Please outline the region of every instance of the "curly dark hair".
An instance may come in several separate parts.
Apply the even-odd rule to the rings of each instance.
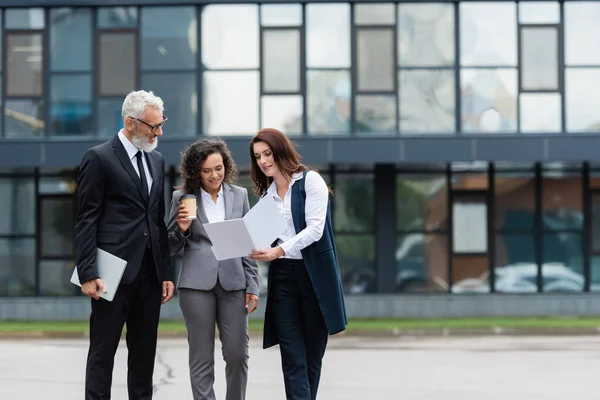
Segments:
[[[217,153],[221,154],[225,170],[224,181],[230,184],[234,183],[238,177],[238,170],[229,150],[224,140],[220,139],[202,139],[193,143],[181,154],[180,175],[184,184],[176,189],[182,189],[185,193],[194,194],[200,191],[201,185],[201,170],[204,163],[208,156]]]

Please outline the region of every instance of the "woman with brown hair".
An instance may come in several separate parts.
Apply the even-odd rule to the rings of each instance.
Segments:
[[[324,180],[316,171],[308,170],[290,140],[280,131],[270,128],[264,128],[250,142],[251,176],[257,194],[261,196],[273,196],[275,203],[287,222],[287,227],[271,248],[254,250],[249,257],[253,259],[270,263],[268,278],[268,294],[264,326],[264,348],[279,344],[287,399],[300,400],[316,400],[323,360],[329,336],[345,330],[347,323],[343,292],[330,216],[329,197],[330,192]]]
[[[224,359],[226,363],[227,400],[245,400],[248,375],[248,315],[257,308],[259,291],[258,270],[256,262],[246,257],[217,261],[211,249],[211,243],[204,228],[203,224],[243,217],[250,210],[247,189],[232,184],[238,176],[236,166],[224,141],[216,139],[202,139],[189,146],[182,155],[180,172],[184,182],[182,188],[173,193],[168,229],[168,234],[172,255],[182,255],[182,263],[178,281],[179,301],[186,324],[189,347],[189,365],[193,400],[214,400],[214,359],[215,323],[218,327]],[[190,211],[185,204],[180,204],[180,197],[185,194],[194,194],[198,200],[196,209]]]

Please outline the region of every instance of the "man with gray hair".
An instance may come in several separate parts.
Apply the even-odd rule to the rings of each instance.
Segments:
[[[152,93],[140,90],[132,92],[125,98],[122,108],[123,127],[111,140],[90,149],[83,156],[78,175],[77,203],[78,207],[75,231],[75,259],[83,293],[91,297],[90,342],[86,369],[85,400],[110,399],[114,359],[124,325],[127,325],[126,341],[128,350],[128,391],[130,400],[152,399],[153,390],[152,376],[154,368],[160,307],[172,298],[174,290],[171,274],[171,264],[166,226],[164,220],[164,157],[155,150],[167,118],[163,116],[163,101]],[[105,290],[96,265],[96,251],[98,247],[128,262],[112,303],[99,297],[100,292]]]

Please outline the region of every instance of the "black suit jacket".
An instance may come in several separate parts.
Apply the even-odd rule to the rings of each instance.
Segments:
[[[77,203],[78,207],[75,231],[75,259],[81,284],[99,277],[96,265],[96,246],[127,261],[127,265],[121,283],[130,284],[138,274],[148,245],[152,250],[155,267],[159,281],[171,280],[171,263],[166,225],[164,219],[165,210],[164,193],[164,157],[156,151],[144,153],[153,181],[149,196],[143,196],[142,184],[119,137],[115,135],[111,140],[88,150],[83,157],[78,176]]]

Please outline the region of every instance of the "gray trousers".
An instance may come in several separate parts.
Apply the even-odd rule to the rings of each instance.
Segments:
[[[214,289],[208,291],[204,291],[188,289],[179,289],[179,301],[185,321],[187,330],[189,347],[189,362],[191,385],[194,400],[215,400],[214,386],[214,361],[215,325],[217,325],[222,346],[222,351],[226,366],[225,370],[227,387],[226,400],[245,400],[248,375],[248,349],[249,345],[248,328],[248,317],[245,307],[245,294],[244,290],[231,292],[225,291],[218,282]]]

